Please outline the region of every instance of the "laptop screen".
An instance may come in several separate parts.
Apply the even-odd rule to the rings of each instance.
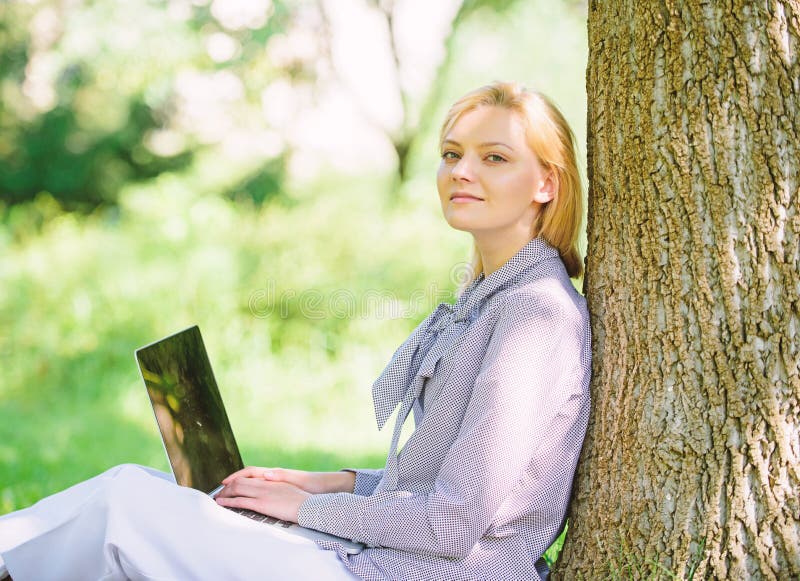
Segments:
[[[198,327],[194,326],[136,351],[136,358],[151,401],[158,426],[177,483],[208,493],[217,487],[223,478],[244,466],[241,459]]]

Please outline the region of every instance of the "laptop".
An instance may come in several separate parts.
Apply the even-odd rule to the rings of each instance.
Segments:
[[[244,467],[212,370],[199,328],[195,325],[136,350],[135,357],[149,396],[174,477],[179,485],[195,488],[213,497],[221,490],[221,480]],[[315,540],[331,540],[340,543],[348,553],[355,554],[364,549],[363,544],[280,520],[249,510],[231,509],[245,517],[268,525],[281,527],[284,531]]]

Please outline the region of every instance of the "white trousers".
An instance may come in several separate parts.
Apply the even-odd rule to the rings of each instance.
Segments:
[[[122,465],[45,499],[28,508],[0,517],[0,571],[4,562],[14,581],[142,579],[146,580],[237,579],[305,579],[343,581],[356,579],[339,560],[334,552],[320,549],[312,541],[284,532],[280,528],[254,522],[222,507],[201,492],[176,485],[170,475],[142,466]]]

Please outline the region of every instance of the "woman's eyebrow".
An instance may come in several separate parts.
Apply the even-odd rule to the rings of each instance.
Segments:
[[[496,141],[492,141],[488,142],[483,142],[478,144],[478,147],[484,148],[486,147],[497,146],[497,145],[505,147],[513,152],[514,150],[512,147],[502,142]],[[461,143],[451,139],[447,139],[442,142],[442,144],[450,144],[461,147]]]

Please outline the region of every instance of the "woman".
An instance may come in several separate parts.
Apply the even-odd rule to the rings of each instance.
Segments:
[[[295,540],[214,505],[214,501],[194,490],[177,487],[165,475],[137,466],[121,466],[0,520],[0,554],[16,580],[56,578],[251,578],[257,576],[276,579],[535,579],[548,576],[542,555],[562,528],[589,411],[590,336],[586,305],[569,280],[582,272],[576,244],[581,216],[581,192],[571,131],[561,114],[544,96],[509,83],[494,83],[466,95],[452,106],[441,129],[442,162],[436,179],[443,212],[449,226],[471,233],[475,244],[474,277],[453,305],[442,303],[402,344],[372,388],[379,428],[399,404],[400,408],[385,468],[321,473],[249,467],[226,478],[217,505],[241,507],[366,543],[369,548],[349,556],[334,542]],[[396,447],[402,426],[412,409],[417,427],[400,452]]]

